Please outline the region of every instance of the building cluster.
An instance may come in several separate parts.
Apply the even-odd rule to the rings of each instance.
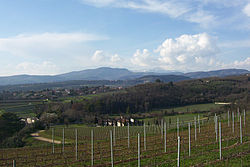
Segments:
[[[135,120],[134,118],[125,118],[121,116],[120,118],[116,119],[115,118],[111,119],[112,118],[108,119],[101,119],[97,121],[97,126],[114,126],[121,127],[128,126],[128,124],[132,126],[139,126],[143,125],[144,122],[139,120]]]
[[[30,124],[34,123],[39,120],[37,117],[29,117],[27,118],[23,118],[20,120],[26,123],[26,124]]]

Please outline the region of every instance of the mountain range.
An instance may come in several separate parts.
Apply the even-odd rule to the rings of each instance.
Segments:
[[[184,73],[178,72],[167,72],[163,73],[151,72],[133,72],[127,69],[121,68],[100,67],[102,68],[90,69],[79,71],[75,71],[63,74],[55,75],[40,75],[42,76],[36,75],[19,75],[3,77],[0,77],[0,85],[11,85],[26,84],[45,83],[49,83],[60,82],[82,80],[89,81],[97,80],[95,81],[106,80],[110,80],[114,81],[118,80],[127,81],[131,80],[144,81],[144,82],[148,81],[150,82],[156,80],[154,79],[159,79],[163,81],[175,81],[184,80],[192,78],[220,77],[234,75],[239,75],[243,74],[250,73],[248,70],[240,69],[225,69],[221,70],[211,71],[204,72],[204,71]]]

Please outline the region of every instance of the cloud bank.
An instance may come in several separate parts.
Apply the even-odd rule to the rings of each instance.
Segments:
[[[0,67],[5,70],[1,70],[0,75],[27,74],[53,74],[58,73],[62,71],[67,67],[61,65],[65,64],[68,66],[75,65],[74,57],[78,56],[84,53],[89,42],[96,41],[107,40],[109,37],[92,34],[75,32],[73,33],[52,33],[46,32],[39,34],[21,34],[14,36],[6,38],[0,38],[0,57],[3,61],[0,62]]]
[[[117,54],[111,54],[106,52],[102,50],[96,50],[92,56],[91,57],[91,61],[89,63],[93,65],[91,66],[98,67],[104,66],[117,67],[122,66],[122,64],[124,60]]]
[[[206,33],[201,33],[203,34],[189,35],[183,35],[175,39],[167,39],[156,49],[156,53],[159,53],[160,57],[158,58],[159,62],[163,68],[174,70],[173,69],[183,70],[182,71],[194,70],[194,68],[208,67],[212,65],[213,65],[215,56],[219,51],[214,39]]]
[[[244,68],[250,70],[250,56],[237,61],[233,61],[225,64],[220,57],[221,52],[220,47],[225,48],[232,47],[232,45],[225,43],[221,45],[217,45],[217,38],[205,33],[196,34],[192,35],[188,34],[184,34],[176,38],[167,38],[160,44],[152,49],[138,49],[131,55],[123,55],[123,53],[112,53],[108,52],[103,49],[96,49],[91,51],[85,48],[88,42],[93,41],[105,40],[106,38],[101,36],[79,33],[44,33],[40,34],[26,35],[23,34],[7,38],[0,38],[0,57],[4,57],[0,63],[0,75],[4,76],[16,74],[56,74],[75,70],[79,70],[104,66],[129,68],[135,70],[143,70],[160,69],[186,72],[190,71],[205,70],[211,70],[223,68]],[[250,47],[248,39],[245,41],[238,41],[234,44],[246,48]]]
[[[219,67],[218,61],[216,61],[217,55],[220,51],[216,43],[216,38],[212,37],[205,33],[192,35],[184,34],[179,37],[174,39],[168,38],[159,46],[155,49],[152,55],[149,50],[145,49],[143,51],[137,50],[130,62],[136,66],[145,67],[156,68],[161,67],[162,69],[169,70],[187,71],[202,70],[214,69]]]

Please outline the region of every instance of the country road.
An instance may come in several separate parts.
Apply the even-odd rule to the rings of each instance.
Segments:
[[[30,134],[34,139],[47,142],[52,143],[53,143],[52,139],[47,138],[39,136],[39,133],[43,132],[45,130],[40,130],[40,131]],[[61,144],[61,141],[55,140],[54,139],[54,143],[57,144]]]

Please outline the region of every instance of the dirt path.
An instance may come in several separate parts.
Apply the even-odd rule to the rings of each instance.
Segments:
[[[39,134],[40,133],[44,131],[45,130],[40,130],[40,131],[30,134],[34,139],[47,142],[52,143],[53,143],[52,139],[47,138],[43,137],[40,137]],[[54,143],[57,144],[61,144],[61,141],[55,140],[54,139]]]

